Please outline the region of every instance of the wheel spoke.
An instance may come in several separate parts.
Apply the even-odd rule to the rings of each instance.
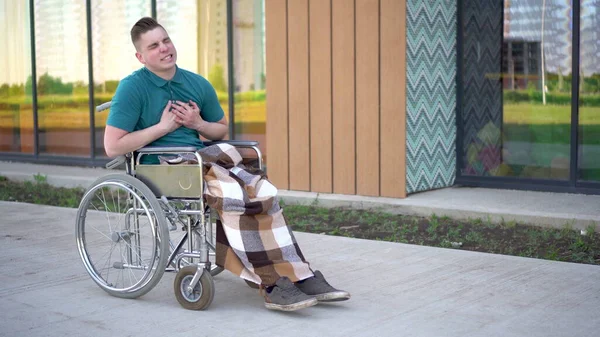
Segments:
[[[169,233],[161,206],[148,187],[134,177],[123,175],[110,175],[98,180],[84,195],[77,215],[77,240],[80,254],[88,272],[101,288],[115,296],[132,298],[141,296],[155,286],[160,279],[166,266],[169,251],[168,242],[162,239]]]

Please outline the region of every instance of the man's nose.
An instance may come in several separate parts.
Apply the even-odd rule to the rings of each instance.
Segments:
[[[162,43],[159,44],[159,49],[162,53],[162,51],[166,51],[168,48],[166,44]]]

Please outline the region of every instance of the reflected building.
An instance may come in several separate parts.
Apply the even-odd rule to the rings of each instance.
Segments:
[[[519,39],[504,38],[502,46],[502,72],[503,88],[513,90],[528,88],[530,84],[534,84],[536,89],[541,90],[542,83],[541,82],[541,53],[540,42],[536,41],[527,41]]]
[[[196,12],[197,14],[197,25],[194,30],[197,37],[196,61],[195,63],[196,71],[206,77],[217,64],[222,66],[224,73],[224,80],[228,77],[227,21],[227,0],[198,0]]]
[[[0,57],[0,67],[2,70],[0,73],[0,84],[24,84],[27,78],[31,73],[31,59],[29,56],[31,53],[31,45],[29,39],[30,32],[29,1],[16,1],[12,4],[7,1],[0,1],[0,32],[4,32],[0,36],[0,43],[3,47]]]
[[[584,5],[582,7],[581,20],[580,47],[581,45],[580,56],[581,61],[580,68],[581,74],[586,77],[595,74],[600,75],[600,30],[597,28],[600,27],[600,1],[584,1]],[[595,7],[591,4],[596,3]]]
[[[81,27],[86,27],[86,2],[78,0],[47,0],[34,2],[36,55],[37,78],[48,72],[50,76],[61,78],[63,82],[88,82],[88,65],[87,32]]]
[[[235,67],[236,91],[248,91],[260,89],[264,89],[264,66],[265,62],[264,45],[265,28],[264,23],[264,5],[262,0],[234,0],[233,4],[234,16],[234,20],[233,25],[236,32],[234,36],[234,59]]]
[[[540,0],[504,0],[504,39],[510,41],[537,42],[544,53],[545,72],[561,73],[566,75],[571,73],[571,47],[572,6],[567,2],[550,0],[545,1],[545,10]]]
[[[131,42],[130,35],[131,26],[141,17],[151,15],[150,2],[144,0],[135,2],[127,1],[97,0],[92,0],[92,42],[94,81],[98,84],[103,84],[107,81],[113,80],[119,80],[141,66],[135,55],[135,49]]]

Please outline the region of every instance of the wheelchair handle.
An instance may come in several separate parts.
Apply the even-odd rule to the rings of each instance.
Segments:
[[[101,112],[110,108],[112,102],[110,101],[108,102],[106,102],[95,107],[97,112]]]

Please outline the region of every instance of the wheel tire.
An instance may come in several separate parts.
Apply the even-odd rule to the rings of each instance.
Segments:
[[[255,289],[259,289],[259,285],[255,283],[244,279],[245,283],[251,288]]]
[[[123,174],[112,174],[97,179],[85,193],[79,206],[76,221],[76,239],[79,253],[85,268],[97,285],[112,296],[124,298],[136,298],[149,292],[160,280],[166,268],[169,249],[169,234],[164,213],[153,192],[143,183],[134,177]],[[138,228],[131,220],[134,216],[132,210],[131,199],[138,203]],[[106,221],[108,225],[99,225]]]
[[[191,293],[186,290],[197,270],[198,266],[187,266],[180,269],[175,278],[174,283],[174,288],[175,296],[180,305],[186,309],[191,310],[203,310],[210,306],[214,298],[215,290],[214,282],[212,276],[207,272],[203,272],[199,280],[194,289]]]

